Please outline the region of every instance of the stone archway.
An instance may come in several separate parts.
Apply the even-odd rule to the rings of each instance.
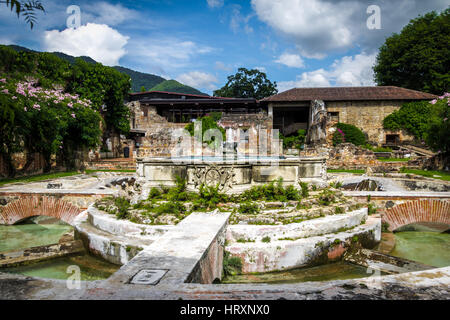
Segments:
[[[403,226],[414,223],[423,222],[430,222],[446,224],[450,226],[450,201],[444,200],[429,199],[425,200],[419,200],[409,201],[395,206],[385,211],[382,216],[382,221],[389,223],[389,230],[393,231]]]
[[[74,219],[74,218],[82,212],[82,209],[66,201],[62,200],[52,196],[32,195],[34,196],[24,196],[19,199],[9,203],[7,205],[0,209],[0,224],[9,225],[15,224],[17,222],[26,218],[34,216],[47,216],[59,219],[71,225]]]

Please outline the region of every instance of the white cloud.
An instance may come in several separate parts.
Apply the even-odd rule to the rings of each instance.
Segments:
[[[254,14],[250,14],[246,16],[242,15],[241,10],[241,6],[236,4],[237,5],[233,5],[232,13],[230,21],[230,27],[234,33],[238,33],[238,32],[241,27],[242,24],[243,26],[244,32],[247,34],[253,33],[253,28],[248,24],[250,19],[252,18]]]
[[[89,23],[76,29],[66,29],[62,31],[54,30],[46,31],[44,37],[44,42],[45,50],[52,52],[56,51],[75,56],[88,56],[97,61],[109,66],[118,65],[120,58],[126,54],[124,47],[127,44],[129,37],[122,35],[116,30],[106,25]]]
[[[222,7],[224,4],[224,0],[207,0],[207,3],[210,8]]]
[[[448,7],[448,0],[406,0],[392,1],[352,0],[251,0],[252,7],[260,21],[265,23],[290,42],[294,42],[297,48],[303,57],[321,59],[331,52],[341,52],[358,46],[366,52],[372,52],[378,49],[389,35],[395,32],[400,32],[403,27],[408,24],[409,20],[415,18],[420,14],[434,10],[440,11]],[[366,13],[369,5],[379,4],[381,11],[381,30],[371,30],[367,28],[366,22],[370,15]]]
[[[7,38],[0,38],[0,44],[5,45],[9,45],[14,43],[9,39]]]
[[[299,68],[303,68],[305,66],[304,63],[303,59],[298,55],[296,54],[285,53],[287,52],[284,53],[274,62],[279,63],[285,65],[289,67]]]
[[[339,60],[337,60],[332,64],[328,70],[322,68],[314,71],[305,72],[299,75],[295,81],[285,81],[277,83],[280,92],[282,92],[295,87],[316,87],[339,86],[371,86],[375,84],[373,78],[373,72],[372,68],[375,62],[376,55],[362,53],[354,56],[345,56]]]
[[[182,83],[195,88],[199,88],[211,90],[214,90],[216,87],[215,83],[219,82],[218,81],[218,80],[215,76],[211,74],[198,71],[193,71],[191,72],[182,74],[177,77],[176,80]]]
[[[87,5],[83,5],[81,9],[82,19],[82,23],[89,22],[100,24],[106,24],[110,26],[115,26],[121,24],[126,21],[131,20],[135,20],[139,18],[139,12],[124,7],[120,4],[113,5],[109,3],[105,2],[96,2],[96,3]]]
[[[318,0],[310,0],[306,1],[296,0],[252,0],[251,3],[259,19],[278,31],[295,40],[303,56],[310,57],[316,57],[318,53],[333,49],[345,48],[352,44],[355,37],[355,35],[350,28],[352,15],[362,6],[355,1],[351,1],[335,3]]]
[[[139,61],[141,65],[146,67],[145,72],[149,72],[167,75],[175,71],[180,68],[192,67],[192,59],[200,55],[211,53],[214,49],[208,46],[201,45],[192,41],[181,40],[177,38],[164,38],[160,39],[156,38],[132,38],[127,47],[129,52],[126,56],[135,61]]]
[[[261,72],[266,73],[267,73],[267,69],[265,67],[257,66],[253,68]]]
[[[221,61],[217,61],[215,64],[215,68],[219,70],[230,72],[233,69],[228,65],[226,65],[222,62]]]

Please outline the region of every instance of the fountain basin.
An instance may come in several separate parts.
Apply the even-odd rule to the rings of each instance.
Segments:
[[[202,184],[210,186],[219,186],[219,189],[227,192],[231,190],[239,192],[250,188],[254,185],[265,184],[281,178],[285,184],[296,185],[301,181],[323,183],[326,178],[326,158],[302,158],[258,157],[236,158],[230,159],[218,157],[181,157],[179,158],[151,158],[137,159],[137,174],[140,178],[144,179],[148,186],[158,186],[162,185],[169,186],[175,185],[177,176],[186,179],[188,189],[195,190]]]

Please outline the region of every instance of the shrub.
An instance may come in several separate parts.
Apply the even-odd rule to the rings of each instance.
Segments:
[[[309,188],[308,183],[304,182],[300,182],[301,190],[301,195],[303,198],[307,198],[309,195]]]
[[[330,190],[324,190],[319,196],[318,200],[320,205],[327,206],[336,201],[336,197],[334,192]]]
[[[195,196],[193,203],[193,210],[206,209],[210,210],[217,208],[218,203],[224,203],[229,202],[229,197],[223,193],[219,192],[219,187],[213,187],[202,184],[199,189],[199,194]]]
[[[163,203],[158,206],[152,207],[151,211],[159,215],[164,214],[176,214],[174,215],[184,214],[186,211],[186,209],[182,203],[178,202],[174,201],[176,202],[171,202]]]
[[[240,274],[242,271],[242,261],[240,257],[234,257],[230,256],[230,253],[225,251],[224,253],[223,264],[223,271],[224,277]]]
[[[130,202],[124,197],[117,197],[115,198],[114,199],[114,204],[117,208],[116,212],[115,213],[117,218],[120,219],[124,219],[128,218],[129,213],[128,211],[130,206]]]
[[[306,130],[300,129],[299,129],[295,135],[292,135],[287,137],[283,136],[280,132],[279,136],[280,138],[283,142],[283,148],[285,149],[290,148],[301,149],[302,145],[304,145],[305,140],[306,136]]]
[[[299,193],[297,189],[293,186],[283,187],[283,181],[280,177],[276,183],[272,181],[271,183],[261,186],[255,186],[241,194],[240,199],[242,201],[278,201],[285,202],[289,200],[293,200],[296,201],[300,199]]]
[[[170,189],[167,193],[166,199],[169,201],[184,201],[188,200],[188,194],[186,191],[186,180],[180,177],[181,176],[176,176],[176,186]]]
[[[337,129],[333,135],[333,145],[335,146],[341,143],[346,142],[351,143],[358,146],[366,145],[366,138],[364,134],[360,129],[355,126],[350,124],[339,123],[336,125]]]
[[[374,214],[377,212],[377,208],[374,204],[370,203],[368,205],[368,213],[369,215]]]
[[[161,192],[158,188],[152,187],[154,188],[150,188],[152,189],[150,190],[148,199],[150,200],[153,199],[157,199],[161,198]]]
[[[247,202],[241,203],[238,209],[238,212],[244,214],[257,214],[261,211],[260,210],[259,206],[255,203]]]
[[[261,241],[265,243],[270,243],[271,242],[271,238],[268,236],[267,236],[263,238],[262,239]]]

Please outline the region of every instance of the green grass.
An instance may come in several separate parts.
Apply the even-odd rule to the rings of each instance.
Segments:
[[[75,171],[72,171],[68,172],[61,172],[45,174],[36,175],[23,177],[14,178],[2,179],[0,181],[0,186],[11,183],[22,182],[34,182],[46,180],[50,179],[54,179],[64,177],[73,176],[79,174],[79,173]]]
[[[111,170],[103,169],[101,170],[86,170],[86,173],[89,174],[97,172],[122,172],[126,173],[128,172],[133,173],[137,171],[135,170],[125,169]]]
[[[365,172],[365,170],[356,170],[340,169],[328,169],[327,172],[330,173],[349,173],[360,174],[364,174]]]
[[[14,178],[0,179],[0,186],[8,184],[22,182],[26,183],[31,182],[36,182],[53,179],[72,176],[80,174],[79,172],[75,171],[70,171],[68,172],[57,172],[53,173],[43,174]],[[86,170],[86,174],[91,174],[97,172],[135,172],[135,170]]]
[[[378,158],[379,161],[388,162],[407,162],[411,159],[405,158],[386,158],[380,157],[382,158]]]
[[[449,172],[439,171],[428,171],[416,169],[408,169],[402,168],[400,173],[406,173],[420,175],[426,177],[442,180],[446,181],[450,181],[450,174]],[[434,175],[438,176],[440,177],[434,177],[436,176]]]

